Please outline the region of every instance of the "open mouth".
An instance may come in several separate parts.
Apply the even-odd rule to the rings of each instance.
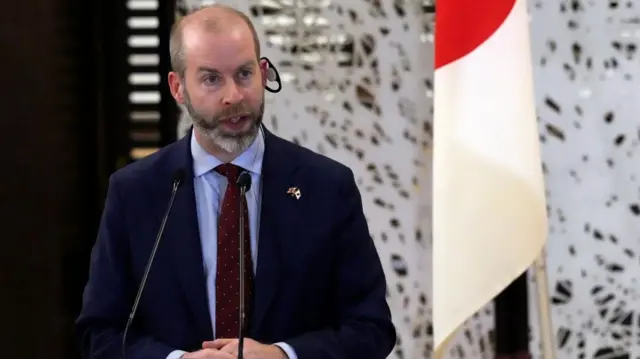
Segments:
[[[247,116],[245,115],[242,115],[234,117],[228,119],[228,121],[233,122],[231,123],[236,123],[245,118]]]
[[[240,115],[232,117],[226,117],[223,121],[234,123],[237,123],[247,118],[248,116],[247,114],[244,114]]]
[[[223,124],[227,126],[224,126],[235,130],[239,130],[243,128],[244,128],[245,124],[249,121],[250,117],[249,115],[238,115],[240,116],[229,117],[223,120]]]

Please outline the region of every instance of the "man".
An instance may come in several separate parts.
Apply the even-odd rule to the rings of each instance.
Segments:
[[[386,358],[397,339],[385,297],[385,277],[366,223],[359,194],[352,171],[338,163],[277,137],[261,126],[268,62],[260,59],[260,49],[254,28],[246,16],[225,6],[212,6],[186,16],[172,32],[171,51],[173,70],[169,75],[170,90],[177,102],[185,105],[194,124],[191,134],[171,145],[112,174],[98,237],[92,254],[90,274],[77,327],[84,358],[120,359],[123,331],[170,197],[174,172],[184,172],[134,320],[125,340],[126,359],[221,359],[237,357],[237,337],[239,333],[239,215],[245,215],[246,309],[244,353],[245,359]],[[246,195],[245,212],[240,210],[238,176],[243,171],[250,173],[253,183]]]

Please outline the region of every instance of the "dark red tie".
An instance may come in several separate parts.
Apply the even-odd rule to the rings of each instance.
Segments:
[[[223,201],[218,222],[217,251],[216,296],[216,338],[237,338],[240,330],[239,316],[240,290],[239,280],[240,276],[239,261],[239,235],[240,189],[236,182],[243,169],[232,164],[223,164],[214,169],[226,177],[228,182]],[[253,284],[253,269],[250,242],[249,219],[246,199],[243,198],[244,233],[245,273],[245,323],[248,322]]]

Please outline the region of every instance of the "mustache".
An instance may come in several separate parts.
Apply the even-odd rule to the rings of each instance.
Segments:
[[[249,106],[248,106],[244,104],[238,104],[224,110],[217,114],[216,117],[218,119],[231,117],[239,115],[246,115],[244,114],[254,115],[254,113]]]

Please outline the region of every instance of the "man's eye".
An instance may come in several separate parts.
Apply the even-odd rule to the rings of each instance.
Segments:
[[[215,75],[208,75],[203,78],[203,82],[204,82],[207,84],[213,84],[218,82],[219,81],[219,77]]]
[[[239,72],[240,79],[241,78],[245,79],[251,77],[252,73],[250,70],[243,70]]]

